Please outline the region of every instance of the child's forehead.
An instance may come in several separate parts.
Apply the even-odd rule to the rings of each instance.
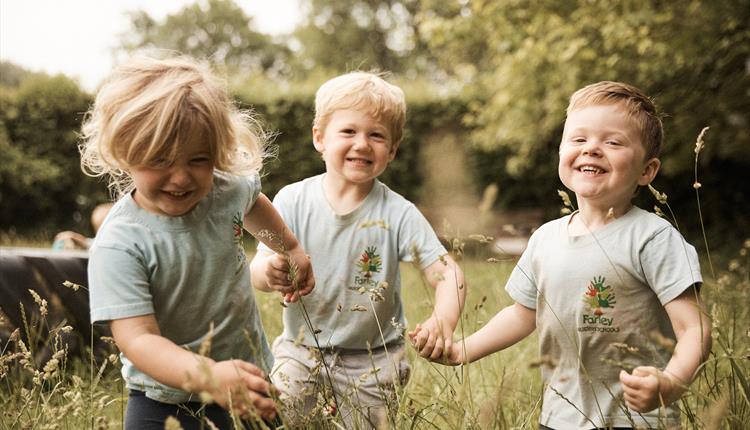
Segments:
[[[351,106],[353,107],[346,107],[334,110],[331,114],[330,118],[333,119],[344,120],[365,119],[386,127],[390,126],[391,121],[387,114],[374,108]]]
[[[634,112],[631,112],[625,104],[620,102],[614,102],[610,103],[591,103],[575,107],[568,112],[564,125],[569,126],[572,122],[579,126],[582,123],[599,121],[603,120],[614,121],[627,125],[636,129],[640,129],[640,123]]]

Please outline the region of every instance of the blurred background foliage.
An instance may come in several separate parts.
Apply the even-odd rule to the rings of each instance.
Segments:
[[[630,82],[651,95],[664,113],[666,140],[662,155],[663,167],[654,185],[667,194],[686,235],[695,241],[698,230],[694,183],[696,160],[693,146],[702,127],[710,126],[698,164],[702,208],[708,229],[719,240],[741,240],[750,232],[750,189],[747,178],[750,153],[750,0],[686,1],[635,0],[623,1],[578,0],[510,1],[454,0],[299,0],[303,18],[291,34],[271,36],[255,30],[254,20],[230,0],[201,0],[159,21],[142,12],[131,14],[132,30],[122,36],[118,55],[169,50],[208,59],[227,77],[232,92],[242,105],[254,108],[277,137],[278,157],[267,162],[264,191],[271,196],[285,184],[324,170],[309,140],[315,88],[333,75],[357,69],[389,71],[391,80],[406,89],[409,107],[407,135],[397,158],[382,178],[390,187],[421,204],[426,174],[420,153],[438,137],[450,134],[463,150],[475,195],[492,183],[501,187],[495,208],[500,211],[528,208],[542,209],[549,220],[559,209],[556,157],[568,96],[583,85],[604,79]],[[72,229],[91,233],[87,215],[95,204],[107,199],[105,184],[82,175],[78,166],[77,133],[83,114],[94,98],[67,77],[34,73],[9,63],[1,63],[0,78],[0,234],[21,235]],[[641,196],[644,208],[654,205],[650,196]]]

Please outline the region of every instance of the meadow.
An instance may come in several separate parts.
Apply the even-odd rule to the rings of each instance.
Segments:
[[[71,329],[63,324],[51,328],[44,317],[47,304],[40,297],[37,301],[41,317],[31,318],[23,328],[14,332],[7,343],[0,346],[0,428],[5,429],[121,429],[127,396],[118,371],[119,363],[113,344],[109,354],[88,354],[88,360],[69,356],[61,341],[61,334]],[[465,366],[447,367],[418,358],[411,348],[408,353],[412,369],[410,382],[399,392],[395,422],[385,424],[386,428],[411,429],[513,429],[536,428],[541,404],[540,366],[550,364],[538,356],[536,333],[511,348]],[[750,373],[750,317],[748,309],[750,290],[748,255],[750,244],[748,239],[738,251],[722,250],[721,259],[729,265],[719,268],[705,262],[703,295],[713,323],[713,349],[701,372],[680,402],[684,427],[692,429],[742,429],[750,422],[750,406],[748,384]],[[457,339],[484,325],[499,309],[511,303],[503,287],[514,265],[514,259],[491,258],[469,238],[454,240],[467,281],[468,294],[464,313],[456,334]],[[404,264],[402,292],[410,328],[427,317],[432,310],[432,293],[412,266]],[[258,304],[268,336],[271,340],[281,332],[281,306],[277,294],[256,293]],[[336,418],[319,416],[311,428],[343,428]],[[51,358],[45,362],[38,362],[29,337],[50,351]]]

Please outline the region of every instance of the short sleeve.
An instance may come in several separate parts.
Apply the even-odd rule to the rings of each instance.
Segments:
[[[656,233],[643,247],[639,255],[640,262],[646,281],[652,288],[663,305],[674,299],[692,285],[702,283],[702,277],[697,253],[694,247],[685,241],[681,234],[674,228],[670,226]]]
[[[97,246],[91,250],[88,265],[88,277],[90,300],[91,323],[137,316],[152,314],[154,311],[145,264],[141,262],[138,256],[126,250],[104,246]]]
[[[419,262],[420,269],[425,269],[442,256],[447,254],[447,251],[438,238],[432,227],[424,216],[411,202],[407,207],[403,218],[399,226],[398,236],[399,260],[406,262]]]
[[[245,214],[249,213],[258,197],[261,191],[261,183],[259,174],[256,173],[251,175],[244,177],[249,188],[249,199],[244,212]]]
[[[533,309],[537,309],[537,303],[538,289],[533,271],[532,258],[536,245],[536,241],[532,235],[527,247],[523,252],[506,283],[505,289],[514,301],[528,308]]]

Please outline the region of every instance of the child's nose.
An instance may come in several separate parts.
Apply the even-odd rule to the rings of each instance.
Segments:
[[[354,139],[354,147],[359,150],[366,150],[370,148],[369,143],[366,135],[362,134],[357,134]]]
[[[186,186],[190,184],[192,180],[189,170],[186,166],[172,166],[170,174],[170,182],[175,185],[180,186]]]
[[[592,155],[596,156],[601,154],[601,150],[599,142],[594,140],[588,140],[584,146],[582,150],[584,155]]]

